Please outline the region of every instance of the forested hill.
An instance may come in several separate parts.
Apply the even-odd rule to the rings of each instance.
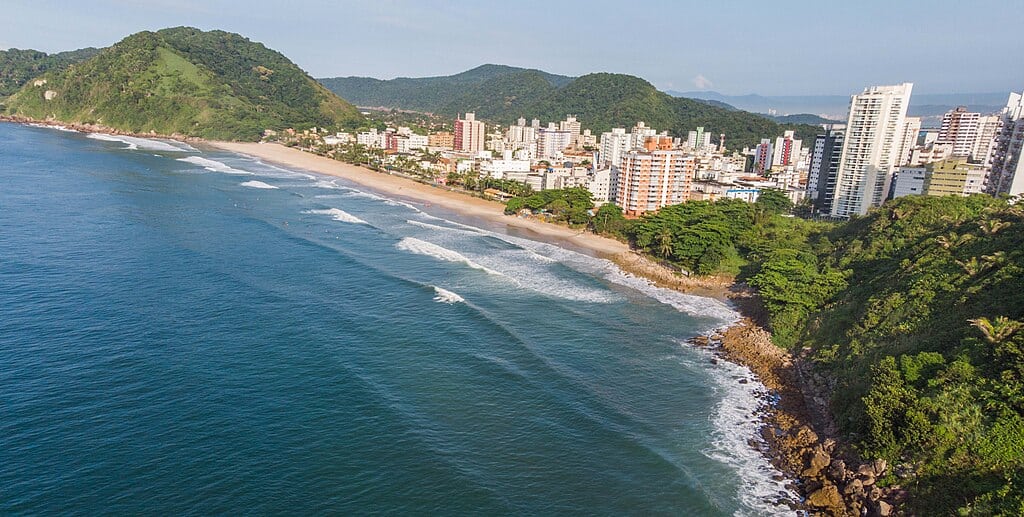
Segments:
[[[796,124],[781,124],[751,113],[690,99],[672,97],[660,91],[643,79],[628,75],[604,73],[589,74],[575,79],[534,70],[486,65],[454,76],[413,79],[403,78],[386,81],[364,78],[321,79],[322,83],[336,93],[358,105],[390,107],[432,112],[451,117],[472,110],[480,119],[503,124],[511,123],[520,117],[537,118],[545,122],[557,121],[570,114],[576,115],[584,127],[598,133],[617,127],[631,127],[639,121],[660,130],[667,130],[675,136],[683,136],[700,125],[713,134],[726,133],[728,147],[734,149],[755,144],[762,138],[773,138],[786,129],[795,129],[803,139],[811,140],[818,130],[815,126]]]
[[[865,216],[837,225],[769,214],[761,200],[755,205],[734,201],[683,203],[635,221],[620,221],[618,230],[647,252],[699,274],[731,268],[758,290],[769,314],[770,328],[777,345],[797,351],[806,350],[812,366],[831,386],[831,408],[839,426],[864,459],[884,458],[893,469],[880,483],[910,489],[909,508],[918,515],[1024,515],[1024,210],[1003,200],[977,194],[971,197],[904,196]]]
[[[48,71],[59,71],[70,65],[82,62],[98,54],[101,49],[91,48],[84,48],[79,50],[50,54],[34,50],[11,49],[4,51],[0,51],[0,99],[14,93],[30,80]]]
[[[359,106],[399,108],[434,113],[444,113],[448,104],[470,89],[477,87],[492,80],[513,77],[521,75],[538,77],[550,87],[557,87],[569,83],[573,78],[549,73],[537,70],[531,70],[503,65],[485,64],[467,71],[448,76],[413,78],[400,78],[385,80],[366,77],[340,77],[318,79],[326,87],[340,96]]]
[[[7,114],[43,119],[48,118],[71,123],[95,123],[121,130],[139,133],[177,134],[217,139],[257,140],[264,129],[353,126],[363,120],[355,107],[330,92],[281,54],[233,33],[179,27],[152,32],[141,32],[128,37],[86,61],[59,71],[51,71],[30,82],[5,101]]]

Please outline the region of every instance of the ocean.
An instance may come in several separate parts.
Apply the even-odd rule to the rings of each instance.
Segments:
[[[719,361],[684,342],[737,318],[722,302],[656,288],[588,254],[537,241],[496,226],[335,179],[177,142],[97,135],[2,123],[0,136],[0,514],[338,514],[721,515],[793,514],[770,501],[792,496],[767,461],[747,444],[755,435],[764,389],[745,368]]]

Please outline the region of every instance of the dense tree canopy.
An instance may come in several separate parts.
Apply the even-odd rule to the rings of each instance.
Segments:
[[[440,113],[451,117],[469,111],[475,111],[479,119],[508,125],[520,117],[540,119],[545,122],[561,120],[567,115],[576,115],[583,126],[598,134],[614,127],[631,127],[641,120],[651,127],[682,137],[699,126],[714,135],[726,133],[728,148],[736,149],[755,144],[762,138],[780,135],[785,129],[793,129],[805,140],[812,139],[818,130],[814,125],[780,124],[763,116],[687,98],[676,98],[660,91],[643,79],[629,75],[602,73],[589,74],[575,79],[534,70],[486,65],[470,71],[448,77],[402,78],[385,81],[366,78],[344,78],[322,79],[323,84],[339,95],[360,105],[394,107]]]
[[[47,83],[39,87],[29,83],[6,102],[9,113],[38,118],[52,117],[65,122],[96,123],[131,132],[176,133],[209,138],[255,140],[267,129],[330,127],[358,124],[362,119],[354,107],[327,91],[281,54],[236,34],[181,27],[155,32],[141,32],[128,37],[83,63],[43,75]]]

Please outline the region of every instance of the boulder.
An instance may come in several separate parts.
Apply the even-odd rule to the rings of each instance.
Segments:
[[[854,478],[853,480],[846,484],[844,488],[843,493],[847,495],[862,494],[863,492],[863,485],[860,479]]]
[[[815,447],[807,457],[807,468],[800,474],[804,477],[817,477],[822,471],[826,467],[831,463],[831,457],[820,445]]]
[[[872,464],[872,468],[874,472],[874,477],[879,477],[883,476],[885,472],[887,467],[887,462],[883,459],[876,459]]]
[[[875,509],[877,514],[882,517],[888,517],[892,515],[893,509],[892,505],[883,500],[879,500]]]
[[[876,502],[880,500],[882,496],[882,491],[878,486],[873,486],[868,492],[868,499],[871,501]]]
[[[806,501],[808,505],[820,508],[830,508],[843,507],[843,502],[838,489],[835,485],[827,484],[825,486],[813,492],[807,497]]]
[[[840,482],[846,481],[847,477],[847,472],[845,462],[842,460],[834,459],[830,464],[828,471],[828,475],[832,480]]]

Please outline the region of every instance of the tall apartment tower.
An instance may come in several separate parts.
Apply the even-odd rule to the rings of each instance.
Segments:
[[[776,138],[770,167],[791,165],[799,160],[801,152],[802,141],[795,138],[795,131],[785,131],[783,135]]]
[[[1024,93],[1011,93],[1006,106],[1001,113],[1001,124],[993,153],[992,168],[986,191],[992,194],[1007,194],[1011,196],[1016,196],[1024,194],[1024,160],[1020,159],[1024,146]]]
[[[899,152],[902,146],[906,114],[912,91],[912,82],[889,86],[875,86],[867,88],[861,94],[852,96],[831,210],[831,216],[847,218],[851,216],[866,214],[870,208],[880,206],[888,195],[893,173],[900,162]]]
[[[472,152],[484,151],[485,147],[485,127],[484,123],[475,119],[474,113],[465,113],[465,118],[456,120],[454,124],[454,147],[455,151]]]
[[[623,156],[630,150],[631,135],[626,132],[624,128],[614,128],[609,132],[602,133],[599,146],[600,151],[599,156],[600,162],[615,167],[619,167]]]
[[[921,117],[906,117],[901,132],[902,133],[901,140],[900,149],[898,153],[899,159],[896,165],[901,166],[909,164],[912,157],[912,152],[916,145],[921,129]]]
[[[695,158],[682,150],[657,150],[648,152],[632,151],[623,156],[622,165],[617,174],[615,192],[615,203],[622,208],[626,215],[633,217],[656,211],[665,206],[682,203],[688,200],[695,171]]]
[[[1002,118],[997,114],[980,117],[979,124],[978,137],[971,152],[970,157],[971,161],[990,168],[992,164],[993,153],[999,131],[1002,125]]]
[[[808,174],[807,193],[815,212],[829,214],[831,211],[845,131],[832,129],[829,125],[823,134],[817,135],[813,146]]]
[[[758,175],[763,176],[770,171],[774,154],[772,145],[770,139],[762,139],[760,143],[754,148],[754,155],[753,172]]]
[[[966,106],[960,106],[944,114],[936,143],[947,144],[952,144],[953,148],[952,157],[969,157],[974,149],[977,140],[979,136],[981,113],[969,112]]]

